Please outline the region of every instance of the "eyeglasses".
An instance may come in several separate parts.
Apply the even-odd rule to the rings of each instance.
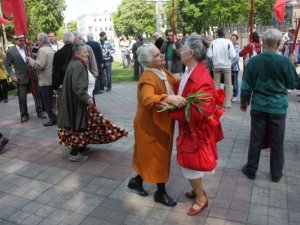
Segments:
[[[104,35],[99,35],[102,36],[106,36]]]

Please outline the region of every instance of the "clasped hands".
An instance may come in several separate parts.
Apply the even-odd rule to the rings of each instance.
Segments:
[[[155,108],[160,109],[161,109],[169,104],[176,106],[177,108],[181,108],[185,106],[186,102],[186,99],[184,97],[177,95],[170,95],[168,96],[158,103],[155,104]]]

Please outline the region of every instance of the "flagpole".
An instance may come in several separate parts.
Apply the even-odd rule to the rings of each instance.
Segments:
[[[291,55],[294,51],[296,46],[296,44],[298,35],[300,27],[300,17],[298,20],[297,26],[294,37],[291,51],[290,52]],[[298,0],[297,0],[297,4],[298,2]]]
[[[254,0],[250,0],[250,14],[249,29],[250,29],[249,36],[249,42],[252,43],[252,38],[253,28],[253,24],[254,8]]]
[[[175,15],[174,0],[172,0],[172,12],[171,21],[171,25],[173,33],[173,40],[176,40],[174,39],[175,31],[175,17],[174,19]]]

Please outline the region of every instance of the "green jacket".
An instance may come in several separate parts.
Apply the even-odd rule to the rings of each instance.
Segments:
[[[287,93],[287,89],[295,89],[299,83],[299,78],[293,65],[287,57],[280,55],[273,51],[266,51],[254,57],[248,62],[243,75],[243,79],[241,87],[241,105],[248,105],[251,98],[251,108],[262,112],[280,114],[286,114],[288,105]]]
[[[63,84],[61,100],[58,116],[58,125],[66,128],[70,128],[75,131],[81,130],[87,128],[87,101],[92,97],[87,93],[88,85],[88,73],[86,68],[81,61],[76,59],[72,59],[67,68]]]

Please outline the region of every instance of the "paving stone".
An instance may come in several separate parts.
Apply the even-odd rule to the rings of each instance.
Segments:
[[[268,216],[256,214],[249,213],[248,217],[248,221],[247,222],[252,225],[252,224],[255,225],[267,225],[268,223]]]
[[[161,221],[164,221],[167,217],[169,213],[169,211],[158,209],[152,209],[147,216],[147,218],[153,219]]]
[[[208,216],[211,217],[222,219],[226,219],[228,214],[228,211],[230,211],[226,208],[211,207],[209,211],[209,212]]]
[[[44,218],[48,217],[51,214],[56,210],[56,208],[49,206],[41,204],[37,202],[32,201],[30,202],[22,208],[22,211],[37,215],[38,216]]]
[[[227,217],[229,220],[241,222],[247,222],[248,214],[248,212],[236,210],[230,209]]]
[[[81,223],[85,217],[77,213],[73,213],[69,211],[61,209],[58,209],[52,213],[48,218],[48,219],[53,220],[58,222],[67,224],[72,225],[77,225]]]
[[[14,208],[20,209],[24,207],[24,205],[26,205],[29,201],[29,200],[19,197],[11,195],[7,195],[3,197],[0,200],[0,205],[2,205],[2,204],[10,206]]]
[[[26,218],[26,219],[21,222],[21,225],[38,225],[42,220],[42,218],[38,216],[34,215],[30,215],[30,216]]]
[[[82,190],[88,183],[94,179],[94,176],[87,174],[80,173],[76,172],[73,172],[64,178],[64,179],[57,183],[58,186],[61,186],[69,190]]]
[[[49,167],[33,163],[31,163],[16,171],[15,174],[18,175],[29,178],[33,178],[35,177],[47,169]]]
[[[10,159],[12,160],[7,159],[7,160],[4,164],[0,164],[0,171],[6,172],[9,173],[13,173],[29,164],[29,162],[22,161],[17,159]]]
[[[288,217],[288,213],[287,209],[283,209],[279,208],[269,207],[269,217],[274,217],[283,219],[287,219]]]
[[[111,211],[108,215],[105,220],[109,222],[117,225],[118,224],[122,224],[124,221],[128,216],[128,214],[126,213],[124,213],[120,211],[115,210],[111,210]]]
[[[57,168],[55,168],[52,167],[45,170],[37,176],[36,175],[35,179],[46,182],[51,184],[55,184],[57,183],[71,173],[71,171]]]
[[[205,222],[205,225],[225,225],[226,221],[220,219],[208,217]]]
[[[147,219],[149,218],[145,219],[143,222],[143,225],[163,225],[163,222],[158,220],[152,219]]]
[[[2,203],[0,205],[0,218],[5,219],[7,219],[12,215],[18,211],[18,209]]]
[[[142,225],[143,223],[144,218],[139,216],[132,215],[128,215],[128,216],[123,223],[125,225]]]
[[[14,223],[18,224],[22,224],[23,222],[24,221],[32,215],[26,212],[20,211],[18,211],[16,212],[9,217],[8,220]]]
[[[290,224],[288,223],[288,219],[287,218],[285,219],[280,218],[276,217],[268,217],[268,224],[271,225],[286,225]]]

